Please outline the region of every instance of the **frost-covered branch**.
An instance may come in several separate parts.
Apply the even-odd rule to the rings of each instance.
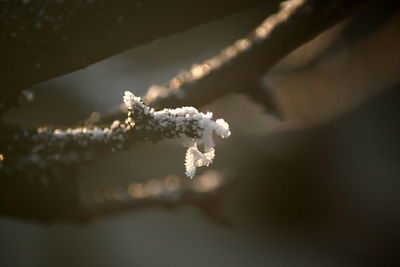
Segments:
[[[224,138],[230,135],[229,125],[221,118],[215,121],[211,120],[213,115],[210,111],[205,114],[192,107],[185,107],[174,109],[164,109],[160,111],[156,111],[152,108],[145,105],[139,97],[136,97],[129,91],[125,92],[124,101],[128,111],[128,117],[127,121],[128,125],[139,124],[135,127],[139,130],[143,128],[151,134],[163,138],[179,137],[183,139],[184,146],[188,147],[185,162],[187,176],[193,177],[197,167],[204,166],[208,166],[213,160],[215,156],[214,141],[214,134]],[[204,153],[199,150],[197,146],[203,144],[204,148]]]
[[[41,175],[50,168],[54,168],[57,165],[79,164],[83,162],[88,162],[94,159],[99,151],[114,151],[118,149],[126,148],[131,144],[139,141],[148,140],[155,142],[163,139],[174,138],[181,138],[188,149],[185,163],[187,176],[193,177],[197,167],[210,165],[214,157],[214,134],[224,138],[230,136],[229,125],[222,119],[212,121],[212,113],[202,113],[191,107],[187,107],[157,111],[145,105],[140,98],[129,92],[125,92],[124,101],[128,111],[128,118],[122,123],[117,120],[107,127],[83,127],[63,129],[46,127],[40,127],[36,129],[23,129],[1,125],[4,129],[1,134],[1,152],[3,159],[0,168],[0,175],[12,176],[17,173],[34,178]],[[197,147],[202,143],[204,147],[204,153],[200,152]]]

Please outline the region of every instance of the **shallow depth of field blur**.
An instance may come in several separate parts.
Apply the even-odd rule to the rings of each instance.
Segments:
[[[221,179],[235,179],[233,186],[223,198],[221,212],[230,220],[230,225],[220,224],[195,207],[185,206],[175,209],[150,208],[114,214],[84,223],[57,223],[48,225],[0,217],[0,266],[238,266],[395,266],[400,263],[400,92],[399,84],[400,74],[400,13],[396,10],[378,9],[373,17],[373,7],[354,18],[341,22],[285,58],[263,79],[266,86],[273,92],[286,119],[280,120],[264,112],[263,108],[242,95],[229,95],[203,107],[202,111],[212,111],[215,118],[223,118],[230,124],[232,135],[228,140],[217,140],[215,162],[207,168],[200,168],[194,181],[199,180],[200,191],[211,189]],[[48,81],[33,88],[36,100],[14,109],[3,116],[5,121],[29,124],[71,124],[86,118],[93,112],[107,112],[120,104],[125,89],[142,96],[149,86],[166,82],[180,71],[206,59],[248,32],[263,18],[264,10],[259,8],[196,27],[184,32],[137,47],[73,73]],[[119,152],[82,168],[82,194],[89,195],[96,188],[115,188],[136,183],[155,183],[178,177],[184,179],[184,165],[185,149],[175,140],[157,143],[139,143],[127,151]]]

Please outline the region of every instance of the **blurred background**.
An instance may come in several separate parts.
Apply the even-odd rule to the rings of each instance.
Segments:
[[[190,205],[181,205],[177,208],[149,207],[102,216],[86,222],[62,222],[47,224],[4,217],[0,218],[0,266],[400,266],[400,140],[400,93],[399,89],[400,67],[400,16],[398,5],[389,1],[387,5],[376,3],[329,29],[282,60],[264,79],[265,86],[272,92],[285,119],[281,120],[266,113],[263,107],[254,103],[246,96],[234,94],[221,98],[200,109],[214,112],[214,118],[223,118],[230,124],[232,135],[229,139],[217,142],[215,162],[207,168],[200,169],[192,181],[184,176],[185,149],[175,140],[137,144],[127,151],[115,153],[81,168],[79,181],[82,202],[89,206],[96,202],[121,202],[128,198],[145,198],[170,190],[172,199],[182,188],[191,187],[195,192],[206,193],[215,190],[224,183],[230,183],[229,188],[218,193],[217,197],[210,195],[212,212]],[[127,90],[143,96],[149,86],[166,82],[181,71],[212,56],[253,29],[265,17],[265,8],[261,7],[215,21],[139,46],[75,72],[48,81],[32,88],[35,100],[11,110],[2,117],[3,121],[31,125],[69,125],[85,119],[95,112],[106,113],[121,105],[123,92]]]

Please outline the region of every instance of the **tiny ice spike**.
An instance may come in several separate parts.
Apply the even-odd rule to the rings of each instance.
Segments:
[[[156,111],[152,108],[145,105],[140,97],[137,97],[130,92],[126,91],[123,98],[125,105],[128,110],[128,123],[134,122],[137,129],[143,128],[154,133],[158,133],[167,138],[174,137],[178,137],[182,139],[184,146],[188,148],[186,154],[185,163],[186,171],[186,175],[191,178],[195,175],[197,167],[208,166],[213,160],[215,156],[215,151],[214,134],[223,138],[229,137],[231,133],[229,128],[229,124],[222,119],[212,120],[213,113],[209,112],[205,114],[200,112],[193,107],[185,107],[174,109],[164,109],[160,111]],[[201,152],[197,147],[203,143],[204,152]]]

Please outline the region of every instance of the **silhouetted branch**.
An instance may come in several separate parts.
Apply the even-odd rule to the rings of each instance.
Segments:
[[[185,105],[189,105],[198,107],[211,102],[229,93],[243,93],[248,95],[265,107],[268,112],[280,116],[279,108],[272,94],[262,84],[261,79],[277,62],[292,51],[313,38],[336,23],[354,13],[359,8],[365,5],[370,1],[356,0],[293,0],[283,2],[280,11],[269,17],[250,34],[224,49],[220,54],[207,60],[200,64],[196,64],[190,69],[181,73],[169,81],[166,85],[150,87],[144,98],[146,102],[154,106],[162,107],[167,106],[175,107]],[[117,113],[104,116],[101,121],[110,121],[122,117]]]
[[[41,82],[78,70],[103,59],[107,58],[132,47],[146,43],[165,36],[183,31],[198,25],[258,6],[266,2],[261,0],[234,1],[212,0],[193,1],[177,0],[166,1],[154,0],[149,1],[133,0],[124,0],[108,1],[104,0],[88,1],[76,1],[72,0],[56,1],[51,0],[31,1],[15,0],[17,1],[0,1],[0,23],[1,27],[0,44],[0,79],[2,87],[0,98],[0,113],[17,103],[19,92]],[[275,6],[277,0],[270,0],[271,6]]]

